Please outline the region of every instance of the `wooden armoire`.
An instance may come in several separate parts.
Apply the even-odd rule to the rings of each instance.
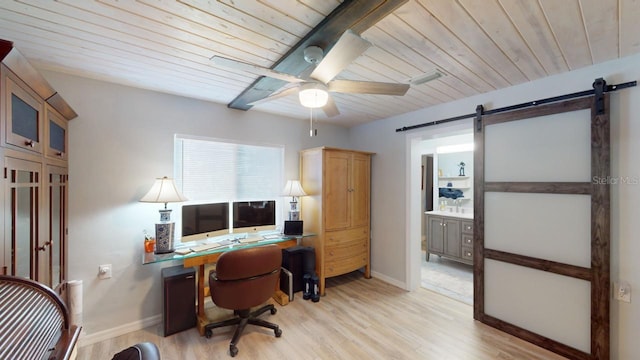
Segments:
[[[317,234],[309,244],[315,248],[316,262],[316,271],[319,278],[319,292],[324,295],[326,278],[340,275],[363,268],[365,277],[370,279],[370,203],[371,181],[371,157],[373,153],[325,147],[300,151],[300,181],[308,196],[302,197],[301,217],[304,222],[304,231]]]

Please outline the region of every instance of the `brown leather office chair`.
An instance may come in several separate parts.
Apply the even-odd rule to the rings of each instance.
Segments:
[[[268,310],[274,315],[277,311],[273,304],[265,305],[252,312],[251,308],[265,303],[274,293],[279,276],[282,259],[281,249],[276,245],[267,245],[224,252],[217,261],[216,270],[211,272],[209,276],[209,282],[211,297],[214,303],[219,307],[233,310],[237,316],[231,319],[210,324],[205,326],[205,335],[208,339],[213,335],[211,329],[238,324],[230,344],[230,353],[232,357],[236,355],[238,351],[236,346],[243,331],[247,324],[251,324],[273,329],[276,337],[280,337],[282,333],[278,325],[256,318]]]

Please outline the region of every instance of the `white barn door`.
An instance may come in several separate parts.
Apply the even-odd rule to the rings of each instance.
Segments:
[[[608,97],[602,94],[598,97],[588,97],[484,116],[479,106],[475,132],[475,157],[474,314],[476,319],[570,358],[579,359],[609,359],[609,212],[609,130]]]

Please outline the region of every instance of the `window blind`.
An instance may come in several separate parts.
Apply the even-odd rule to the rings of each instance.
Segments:
[[[283,183],[284,146],[278,145],[249,144],[217,139],[189,137],[177,135],[175,139],[175,167],[174,172],[176,183],[186,197],[191,201],[203,202],[210,201],[258,200],[280,200]]]

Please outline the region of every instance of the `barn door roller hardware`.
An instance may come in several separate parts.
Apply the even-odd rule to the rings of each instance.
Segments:
[[[420,124],[402,127],[395,130],[397,132],[402,132],[419,128],[441,124],[471,118],[476,118],[477,131],[481,131],[481,121],[477,121],[483,115],[487,115],[516,110],[519,109],[576,98],[594,95],[596,96],[596,113],[600,114],[604,113],[604,93],[611,92],[637,86],[637,81],[632,81],[614,85],[606,85],[606,81],[602,78],[597,78],[592,85],[593,89],[557,96],[504,107],[485,111],[481,104],[476,108],[476,112]]]

